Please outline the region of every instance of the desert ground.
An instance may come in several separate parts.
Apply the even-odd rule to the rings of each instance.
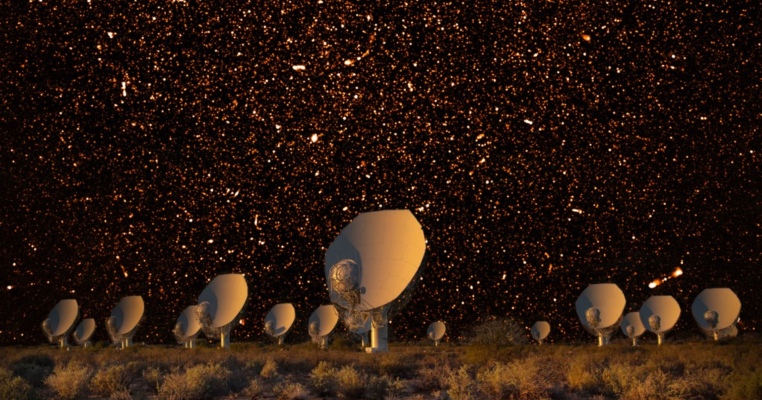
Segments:
[[[289,344],[282,347],[268,343],[232,343],[230,350],[220,350],[200,339],[196,349],[185,349],[180,345],[150,345],[139,343],[122,351],[102,341],[89,348],[72,347],[67,350],[50,346],[0,347],[0,399],[43,399],[351,399],[494,399],[762,399],[762,339],[747,335],[728,342],[716,342],[700,339],[689,341],[668,341],[660,347],[651,340],[644,340],[635,348],[623,337],[599,349],[593,339],[583,344],[536,344],[496,345],[468,343],[443,343],[435,347],[431,342],[391,343],[389,353],[365,354],[357,342],[344,337],[335,337],[326,351],[312,343]]]

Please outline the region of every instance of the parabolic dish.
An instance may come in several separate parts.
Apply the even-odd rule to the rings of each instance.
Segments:
[[[76,300],[72,299],[66,299],[58,302],[51,311],[47,319],[51,334],[54,337],[58,337],[67,334],[73,326],[79,314],[79,308]]]
[[[96,324],[94,318],[88,318],[82,320],[78,325],[75,331],[76,338],[78,342],[83,343],[89,341],[93,334],[95,330]]]
[[[325,272],[329,285],[332,280],[331,273],[332,267],[342,261],[351,260],[357,268],[356,282],[352,282],[360,296],[359,303],[352,308],[358,311],[365,311],[378,308],[390,303],[401,295],[415,275],[422,264],[426,248],[426,242],[421,226],[413,214],[408,210],[384,210],[359,214],[352,222],[345,227],[326,252],[325,265]]]
[[[590,329],[596,329],[589,325],[586,314],[587,310],[594,307],[600,311],[600,322],[597,329],[602,329],[610,327],[618,322],[624,310],[626,304],[626,300],[624,295],[620,288],[615,284],[611,283],[602,283],[598,284],[591,284],[584,290],[576,302],[576,310],[579,318],[583,325]]]
[[[646,329],[655,333],[662,333],[668,331],[673,328],[679,318],[681,311],[679,304],[672,296],[666,295],[660,296],[651,296],[641,307],[639,314],[641,322]],[[649,319],[654,315],[659,317],[660,322],[658,330],[652,329]]]
[[[135,329],[142,318],[144,311],[144,303],[141,296],[128,296],[123,298],[111,312],[111,316],[115,318],[115,325],[118,335],[125,335],[131,332]]]
[[[717,313],[717,325],[713,329],[720,330],[726,328],[733,324],[737,320],[740,313],[741,303],[739,299],[731,289],[727,288],[710,288],[702,291],[693,302],[692,307],[692,313],[698,325],[704,329],[712,329],[705,317],[706,311],[713,311]]]
[[[551,328],[550,324],[546,321],[538,321],[532,326],[531,330],[531,334],[534,339],[538,341],[544,340],[548,336],[550,332]]]
[[[201,324],[196,313],[198,306],[194,305],[186,308],[181,314],[178,318],[177,323],[181,324],[183,328],[182,331],[182,335],[185,340],[193,339],[197,335],[198,335],[201,329]]]
[[[323,305],[318,307],[310,316],[308,322],[308,326],[312,325],[313,322],[318,322],[319,331],[317,332],[317,336],[322,337],[330,334],[335,327],[339,319],[339,315],[334,305]]]
[[[629,337],[627,330],[627,326],[633,326],[634,330],[634,337],[640,336],[644,333],[646,329],[641,320],[639,312],[630,312],[624,316],[623,320],[621,324],[621,329],[624,334]]]
[[[278,337],[286,333],[291,328],[296,316],[294,306],[290,303],[281,303],[275,305],[268,313],[265,318],[265,322],[272,322],[272,328],[273,330],[272,337]]]
[[[200,295],[198,299],[199,304],[206,302],[208,314],[212,317],[212,324],[209,328],[219,328],[228,325],[236,318],[243,308],[248,298],[248,287],[243,274],[223,274],[216,277],[207,285]]]
[[[437,341],[441,340],[446,332],[446,328],[445,324],[441,321],[437,321],[430,324],[427,330],[427,337],[432,340]]]

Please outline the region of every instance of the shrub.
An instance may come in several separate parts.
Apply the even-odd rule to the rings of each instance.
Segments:
[[[103,396],[110,396],[115,393],[127,391],[131,380],[131,375],[125,366],[121,365],[116,365],[97,371],[94,375],[90,384],[91,391],[95,394]]]
[[[249,385],[240,393],[246,398],[249,399],[257,399],[263,396],[264,390],[263,386],[259,378],[255,378],[250,381]]]
[[[310,394],[308,390],[301,384],[297,382],[291,382],[285,381],[278,384],[272,389],[278,400],[304,400],[308,399]]]
[[[489,319],[473,327],[470,333],[470,342],[473,344],[485,345],[504,346],[523,344],[527,342],[525,330],[512,318],[502,318],[490,317]]]
[[[359,398],[363,396],[365,388],[364,375],[353,367],[346,365],[337,371],[335,377],[337,395],[341,398]]]
[[[498,363],[484,369],[477,374],[477,381],[483,393],[489,397],[500,398],[539,399],[548,397],[549,394],[538,364],[532,357],[528,359],[515,361],[507,364]]]
[[[187,369],[184,374],[177,372],[171,373],[165,376],[164,381],[159,388],[158,395],[162,398],[189,399],[202,399],[225,395],[229,393],[229,388],[227,382],[231,372],[218,364],[207,364],[205,365],[198,365]]]
[[[32,388],[26,380],[21,377],[17,376],[14,377],[11,371],[0,367],[0,398],[5,399],[17,399],[21,400],[34,398],[34,393]]]
[[[158,367],[149,367],[144,369],[142,375],[146,381],[157,394],[164,380],[164,377],[161,371]]]
[[[324,396],[334,394],[335,380],[335,376],[337,372],[337,369],[332,367],[331,364],[325,361],[320,361],[316,367],[309,374],[311,385],[317,394]]]
[[[279,375],[277,363],[271,358],[267,358],[267,359],[260,372],[260,376],[267,379],[271,379],[276,377]]]
[[[447,394],[452,400],[465,400],[474,398],[477,393],[477,385],[475,380],[474,380],[469,372],[469,366],[464,365],[455,372],[450,372],[447,378],[448,389]]]
[[[52,373],[55,366],[55,362],[51,357],[43,355],[29,355],[23,357],[11,365],[11,369],[15,375],[22,377],[30,384],[35,387],[41,387],[45,384],[45,379]]]
[[[61,399],[74,399],[81,398],[86,396],[92,373],[89,367],[75,362],[70,362],[63,366],[60,365],[55,367],[52,374],[45,379],[45,384],[53,389]]]

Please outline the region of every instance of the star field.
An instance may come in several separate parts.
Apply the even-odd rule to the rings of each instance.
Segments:
[[[322,267],[325,251],[341,229],[362,211],[409,208],[421,222],[428,242],[427,265],[411,302],[392,322],[392,334],[401,339],[421,339],[430,321],[444,320],[452,338],[462,334],[478,317],[511,315],[528,328],[539,318],[551,322],[550,340],[589,340],[574,313],[574,301],[589,283],[615,282],[624,290],[631,312],[652,294],[673,294],[684,309],[677,330],[697,331],[688,311],[693,298],[705,287],[731,287],[742,301],[741,333],[761,330],[762,239],[762,98],[760,6],[754,1],[678,5],[673,2],[478,1],[463,5],[454,2],[230,1],[223,4],[196,1],[142,2],[89,0],[62,4],[36,1],[11,5],[0,16],[0,248],[0,304],[5,305],[0,344],[44,342],[40,324],[60,298],[77,298],[82,316],[97,318],[96,339],[105,339],[104,321],[122,296],[143,295],[147,312],[134,340],[168,344],[176,319],[217,273],[245,272],[251,296],[233,340],[259,340],[266,311],[277,302],[294,302],[298,327],[306,337],[306,320],[314,308],[329,301]],[[685,273],[650,289],[649,282],[671,275],[678,266]]]

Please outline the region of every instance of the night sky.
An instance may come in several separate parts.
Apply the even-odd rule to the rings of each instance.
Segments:
[[[677,332],[698,333],[689,311],[692,300],[705,287],[731,287],[742,301],[740,334],[762,330],[762,33],[759,1],[700,2],[556,1],[310,1],[142,2],[89,0],[64,2],[16,2],[0,11],[0,299],[0,344],[37,344],[45,341],[40,325],[59,299],[77,298],[81,317],[97,318],[96,340],[106,340],[104,322],[121,296],[143,295],[147,314],[135,337],[136,342],[172,343],[175,320],[216,274],[245,272],[251,295],[233,340],[263,340],[263,318],[273,304],[290,301],[297,307],[297,334],[306,337],[306,320],[315,307],[329,301],[322,267],[326,248],[359,212],[407,207],[419,218],[428,241],[428,260],[411,303],[391,323],[396,341],[421,339],[430,321],[445,320],[451,340],[488,315],[513,317],[528,328],[539,318],[551,322],[550,341],[596,341],[581,329],[573,302],[589,283],[616,282],[627,295],[627,311],[635,311],[652,294],[673,294],[684,310]],[[684,273],[652,289],[648,283],[671,275],[679,267]]]

